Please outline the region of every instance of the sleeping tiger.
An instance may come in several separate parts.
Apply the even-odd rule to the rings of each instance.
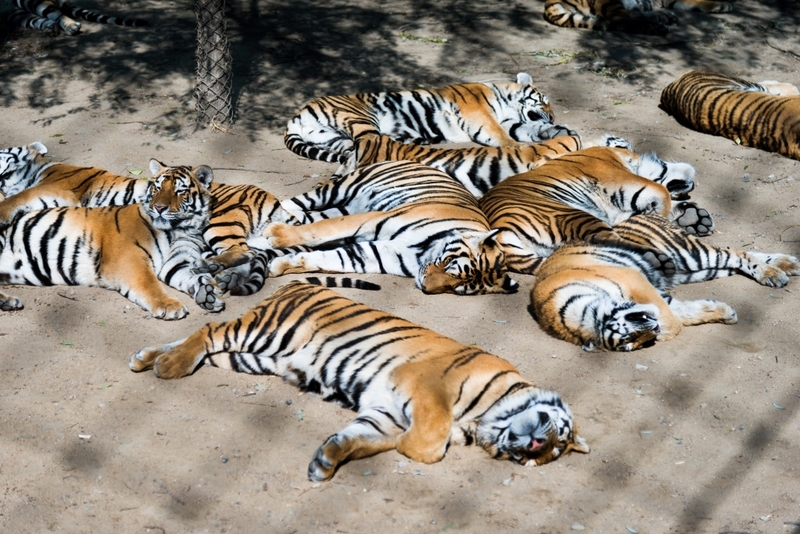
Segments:
[[[713,225],[708,212],[686,202],[679,203],[673,208],[669,192],[677,195],[684,194],[694,187],[694,169],[686,163],[666,163],[653,154],[636,154],[624,148],[608,147],[593,147],[559,157],[531,171],[510,178],[493,187],[478,203],[488,218],[492,229],[500,231],[496,239],[504,253],[507,267],[512,271],[531,275],[542,259],[566,242],[583,239],[602,240],[615,240],[619,238],[612,227],[636,213],[652,213],[672,217],[702,236],[712,232]]]
[[[677,23],[677,17],[666,9],[689,11],[716,12],[730,12],[733,6],[728,2],[723,2],[708,0],[545,0],[544,19],[554,25],[569,28],[582,28],[594,30],[603,30],[652,35],[666,35],[669,31],[668,26]]]
[[[430,90],[388,92],[322,97],[306,105],[289,121],[284,137],[285,144],[292,152],[306,158],[339,163],[345,167],[336,173],[344,176],[356,169],[353,154],[353,140],[365,132],[384,134],[398,141],[425,144],[448,142],[472,142],[489,146],[504,146],[542,141],[562,135],[575,135],[573,131],[564,126],[554,124],[554,117],[547,97],[536,89],[529,74],[519,72],[516,83],[472,83],[448,86]]]
[[[738,322],[736,312],[727,304],[713,300],[677,301],[664,291],[679,284],[705,281],[741,273],[766,286],[781,287],[787,284],[790,276],[800,275],[800,260],[788,255],[738,251],[711,246],[661,217],[654,215],[636,215],[616,226],[615,230],[625,241],[597,244],[578,242],[564,245],[546,259],[535,273],[536,277],[531,295],[531,311],[542,328],[555,337],[580,345],[586,350],[630,351],[674,338],[684,326],[717,322],[731,324]],[[658,258],[642,258],[637,245],[658,249]]]
[[[300,282],[285,285],[241,317],[226,323],[210,323],[183,340],[141,350],[132,356],[130,366],[134,372],[152,368],[160,378],[178,378],[191,373],[202,363],[254,374],[275,374],[305,390],[358,412],[357,418],[344,429],[326,439],[315,454],[307,470],[310,481],[330,480],[343,463],[394,449],[415,461],[433,463],[442,460],[449,445],[477,444],[495,458],[511,460],[523,465],[543,465],[571,450],[588,453],[590,448],[577,432],[570,409],[558,394],[536,388],[530,381],[522,378],[511,363],[471,345],[467,346],[408,321],[350,300],[332,290]]]
[[[15,9],[7,16],[12,27],[31,28],[54,34],[61,30],[67,35],[75,35],[80,32],[81,23],[73,19],[80,19],[92,22],[133,27],[142,27],[150,24],[146,20],[109,16],[87,10],[71,4],[63,0],[12,0]]]
[[[518,290],[518,283],[508,277],[503,256],[496,243],[496,232],[492,231],[474,196],[445,173],[419,163],[402,161],[377,163],[360,169],[345,178],[320,184],[315,190],[282,202],[283,208],[304,224],[294,226],[283,223],[270,223],[264,233],[272,248],[279,249],[298,245],[324,249],[289,254],[275,258],[269,264],[270,275],[313,272],[354,273],[382,273],[415,278],[417,287],[426,293],[478,294],[483,293],[510,293]]]
[[[574,135],[566,135],[538,143],[500,147],[438,148],[396,141],[389,136],[368,132],[357,137],[354,142],[356,168],[376,162],[408,160],[422,163],[443,171],[457,180],[478,198],[485,194],[490,188],[506,178],[532,169],[564,154],[582,149],[581,137]],[[586,146],[616,146],[630,149],[631,145],[624,139],[610,135],[604,135],[601,139]]]
[[[704,133],[726,137],[740,144],[782,154],[800,161],[800,93],[795,85],[770,81],[756,83],[719,73],[700,71],[688,71],[667,86],[661,93],[661,106],[685,126]]]
[[[206,188],[211,184],[212,173],[209,167],[201,166],[187,172],[185,168],[162,168],[150,182],[142,204],[99,208],[63,207],[33,211],[20,216],[0,235],[0,284],[53,285],[57,284],[94,286],[114,289],[158,318],[170,320],[182,318],[188,314],[188,308],[164,291],[159,280],[194,297],[197,304],[208,311],[217,312],[224,308],[220,289],[209,274],[192,274],[191,268],[205,246],[201,233],[208,221],[210,196]],[[23,306],[19,299],[0,294],[0,309],[18,309]]]
[[[82,167],[49,161],[44,157],[48,150],[42,143],[34,142],[29,145],[0,150],[0,190],[7,198],[0,202],[0,229],[7,225],[16,217],[31,210],[62,206],[78,206],[89,207],[129,205],[143,200],[149,187],[146,180],[116,175],[95,167]],[[235,295],[247,295],[260,289],[264,278],[257,272],[248,272],[247,267],[252,261],[256,270],[260,260],[256,258],[258,250],[250,248],[267,246],[261,234],[266,224],[272,221],[292,221],[291,217],[282,210],[278,201],[273,195],[254,185],[235,185],[212,182],[210,186],[211,198],[211,217],[203,233],[204,240],[213,251],[213,255],[199,259],[195,268],[200,272],[208,272],[220,277],[219,286]],[[221,271],[241,266],[233,280],[230,274],[220,275]],[[151,172],[157,172],[165,165],[151,161]],[[191,173],[190,167],[174,167],[176,172]],[[280,252],[274,251],[270,257],[276,256]]]

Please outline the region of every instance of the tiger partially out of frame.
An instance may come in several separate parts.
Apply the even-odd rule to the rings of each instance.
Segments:
[[[451,293],[462,295],[490,293],[513,293],[519,284],[508,276],[503,254],[496,242],[496,231],[492,231],[474,196],[447,174],[417,162],[400,161],[378,163],[360,168],[345,178],[324,182],[311,191],[282,201],[283,208],[303,224],[270,223],[264,233],[273,249],[299,246],[310,247],[314,250],[283,255],[269,261],[270,276],[313,272],[390,274],[414,278],[418,288],[428,294]]]
[[[658,215],[635,215],[614,227],[623,240],[612,243],[575,242],[564,245],[543,261],[535,273],[536,278],[531,294],[531,311],[540,326],[553,336],[581,346],[586,350],[630,351],[675,338],[684,326],[712,323],[732,324],[737,322],[737,313],[727,304],[714,300],[678,301],[665,291],[680,284],[706,281],[740,273],[768,287],[784,287],[792,276],[800,275],[800,260],[790,255],[740,251],[711,246]],[[656,257],[642,257],[640,245],[657,250]]]
[[[16,218],[0,235],[0,284],[39,285],[78,285],[100,287],[115,290],[156,317],[168,320],[180,319],[190,313],[185,305],[165,292],[160,281],[193,297],[198,305],[207,311],[218,312],[225,308],[221,290],[210,274],[195,274],[191,268],[204,250],[203,232],[210,215],[210,196],[207,189],[213,176],[210,168],[202,166],[189,170],[182,168],[159,168],[148,185],[142,204],[105,207],[58,207],[31,211]],[[7,311],[23,308],[18,298],[0,293],[0,308]]]
[[[0,192],[7,197],[0,202],[0,229],[8,225],[17,217],[32,210],[70,206],[92,207],[123,206],[141,202],[146,196],[149,186],[148,181],[128,176],[120,176],[99,168],[78,166],[47,160],[47,147],[38,141],[27,145],[0,150]],[[222,289],[236,295],[246,295],[257,291],[263,286],[263,259],[259,250],[267,245],[261,234],[267,224],[274,221],[289,222],[294,220],[281,207],[275,196],[259,187],[248,184],[226,184],[210,181],[210,218],[203,232],[203,238],[212,252],[198,259],[195,270],[214,274]],[[151,163],[151,172],[157,172],[166,165],[156,161]],[[176,166],[184,172],[192,172],[189,166]],[[271,251],[270,258],[279,255],[280,251]],[[229,276],[235,267],[236,277]]]
[[[422,144],[473,142],[488,146],[505,146],[543,141],[562,135],[575,135],[568,127],[554,124],[554,116],[548,98],[535,87],[529,74],[519,72],[515,82],[475,83],[452,85],[434,89],[387,92],[321,97],[304,106],[289,122],[284,137],[285,146],[301,157],[342,164],[337,174],[344,175],[355,170],[353,141],[363,133],[384,134],[400,142]]]
[[[134,27],[141,27],[150,25],[147,20],[105,15],[76,6],[64,0],[13,0],[8,2],[12,4],[14,9],[8,14],[9,23],[14,27],[37,29],[47,33],[56,34],[59,30],[70,36],[80,34],[81,24],[76,19],[97,23]]]
[[[675,14],[666,10],[685,11],[695,11],[719,13],[732,11],[732,5],[728,2],[708,0],[545,0],[544,17],[546,21],[559,27],[614,31],[650,35],[666,35],[669,31],[668,26],[675,24],[678,20]]]
[[[742,145],[778,153],[800,161],[800,91],[792,84],[773,81],[752,82],[720,73],[703,71],[688,71],[664,88],[661,94],[661,106],[682,124],[700,132],[725,137]]]
[[[143,349],[132,356],[129,367],[136,372],[152,368],[161,379],[187,376],[203,363],[247,373],[276,375],[305,390],[357,412],[357,418],[345,428],[326,439],[315,454],[307,470],[310,481],[330,480],[343,463],[394,449],[415,461],[433,463],[442,460],[449,446],[477,444],[494,458],[511,460],[523,465],[543,465],[572,450],[588,454],[590,446],[579,436],[570,409],[557,393],[539,389],[521,376],[512,364],[473,345],[465,345],[398,317],[355,302],[331,290],[299,281],[283,286],[243,316],[225,323],[210,323],[181,341]]]
[[[614,227],[632,215],[639,213],[652,213],[671,218],[700,236],[713,232],[713,223],[708,212],[689,202],[672,203],[671,195],[679,196],[687,193],[694,188],[694,170],[689,164],[664,162],[654,154],[637,154],[624,148],[608,147],[593,147],[561,156],[531,171],[507,179],[492,188],[478,203],[493,228],[499,232],[496,239],[504,254],[509,271],[532,274],[542,260],[560,246],[570,241],[586,239],[596,241],[620,239]]]

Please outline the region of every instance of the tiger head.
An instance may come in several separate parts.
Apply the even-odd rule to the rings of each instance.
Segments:
[[[194,229],[201,231],[209,223],[211,194],[207,191],[213,179],[213,171],[207,166],[203,165],[193,168],[185,166],[168,167],[154,159],[150,159],[150,167],[153,177],[150,181],[143,203],[143,209],[151,219],[154,227],[161,230]]]
[[[695,185],[695,169],[690,164],[679,162],[667,162],[662,160],[654,153],[641,154],[633,172],[661,184],[666,187],[672,198],[682,198],[694,189]]]
[[[48,150],[41,142],[34,142],[29,145],[0,150],[0,192],[3,196],[8,197],[34,185],[38,170],[48,162],[44,156]]]
[[[652,345],[660,332],[658,307],[652,304],[641,304],[630,301],[621,302],[614,303],[604,314],[602,310],[596,310],[596,340],[584,342],[582,349],[589,351],[598,348],[605,350],[627,352]]]
[[[518,73],[516,83],[497,84],[492,86],[501,108],[494,110],[501,124],[511,137],[520,142],[538,142],[542,140],[542,129],[544,125],[554,124],[555,118],[547,96],[542,93],[533,85],[531,76],[526,73]]]
[[[496,238],[498,230],[486,232],[459,233],[460,238],[447,243],[434,260],[423,266],[417,276],[416,285],[426,294],[452,293],[462,295],[490,293],[515,293],[520,285],[508,276],[504,253],[498,245]]]
[[[481,416],[478,422],[476,433],[476,441],[496,459],[509,459],[523,465],[542,465],[552,461],[571,450],[587,453],[591,450],[585,440],[577,435],[577,431],[570,409],[557,393],[526,386],[515,393],[503,397]]]

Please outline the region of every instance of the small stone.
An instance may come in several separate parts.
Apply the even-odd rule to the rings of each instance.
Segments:
[[[636,370],[645,371],[648,369],[648,366],[640,364],[636,364],[635,367]]]
[[[294,402],[290,399],[287,399],[285,402],[286,405],[290,405]]]
[[[222,464],[223,463],[227,463],[229,459],[228,458],[223,456],[224,457],[221,457]]]
[[[585,530],[585,526],[581,524],[576,522],[577,523],[573,523],[570,530],[581,531]]]

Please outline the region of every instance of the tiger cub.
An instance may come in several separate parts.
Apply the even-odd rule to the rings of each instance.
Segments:
[[[308,468],[308,478],[313,481],[330,480],[342,463],[395,449],[416,462],[434,463],[443,459],[448,446],[476,444],[498,459],[509,459],[523,465],[543,465],[571,450],[588,453],[589,445],[578,435],[569,406],[556,393],[538,389],[507,361],[471,345],[464,345],[406,320],[353,301],[329,289],[295,281],[282,287],[242,317],[226,323],[210,323],[185,339],[160,346],[143,349],[132,356],[129,367],[136,372],[152,368],[160,378],[178,378],[189,374],[202,363],[253,374],[274,374],[299,387],[358,412],[357,419],[325,441],[316,452]]]
[[[541,327],[555,337],[580,345],[586,350],[630,351],[674,338],[684,326],[718,322],[728,324],[737,323],[737,313],[727,304],[713,300],[678,301],[667,294],[666,290],[680,284],[705,281],[737,274],[745,275],[766,286],[781,287],[787,284],[790,276],[800,275],[800,260],[788,255],[738,251],[711,246],[658,215],[636,215],[616,226],[615,231],[626,240],[614,243],[591,244],[584,242],[571,243],[560,248],[544,261],[535,273],[536,277],[531,295],[531,311]],[[637,245],[643,245],[658,250],[658,258],[642,258]]]
[[[582,28],[594,30],[603,30],[652,35],[666,35],[669,31],[668,26],[677,23],[677,17],[672,13],[663,9],[710,12],[729,12],[733,9],[731,3],[709,0],[545,0],[544,20],[554,25],[569,28]]]
[[[34,142],[29,145],[0,150],[0,191],[7,197],[0,202],[0,229],[8,225],[16,217],[31,210],[63,206],[99,207],[127,205],[143,201],[149,187],[147,180],[116,175],[95,167],[80,167],[46,160],[47,149],[42,143]],[[213,252],[198,260],[195,268],[200,272],[207,272],[219,277],[218,283],[234,295],[246,295],[261,290],[264,278],[257,270],[261,261],[258,248],[266,246],[262,233],[266,224],[274,220],[293,222],[292,217],[282,210],[278,201],[272,194],[254,185],[236,185],[211,182],[211,213],[209,221],[203,232],[204,239]],[[151,172],[158,172],[165,165],[157,161],[151,163]],[[221,272],[237,268],[235,278]],[[189,167],[175,167],[176,172],[192,172]],[[252,271],[247,269],[253,263]]]
[[[283,223],[271,223],[264,233],[273,249],[305,245],[319,250],[289,254],[275,258],[269,264],[270,275],[313,272],[354,273],[382,273],[415,278],[417,287],[426,293],[478,294],[483,293],[510,293],[518,290],[518,283],[507,276],[503,254],[496,244],[496,232],[492,231],[474,196],[445,173],[419,163],[402,161],[377,163],[360,169],[345,178],[326,182],[309,192],[282,202],[283,208],[304,224],[294,226]]]
[[[54,34],[60,30],[70,36],[78,34],[81,28],[81,23],[73,19],[80,19],[95,23],[112,24],[134,27],[142,27],[150,24],[146,20],[109,16],[87,10],[71,4],[63,0],[13,0],[14,10],[7,16],[12,27],[28,28],[37,29]]]
[[[667,86],[661,93],[661,106],[685,126],[704,133],[726,137],[740,144],[782,154],[800,161],[800,123],[797,119],[800,114],[800,93],[795,85],[770,81],[756,83],[719,73],[700,71],[688,71]]]
[[[447,142],[472,142],[489,146],[504,146],[542,141],[562,135],[572,135],[576,133],[565,126],[554,125],[554,116],[547,97],[536,89],[529,74],[519,72],[515,83],[471,83],[447,86],[436,89],[373,93],[322,97],[306,105],[289,121],[284,137],[285,146],[301,157],[347,165],[347,170],[336,173],[344,175],[355,169],[353,161],[353,140],[365,132],[387,135],[395,140],[406,143],[427,144]]]
[[[580,137],[576,135],[560,136],[550,140],[524,145],[501,147],[436,148],[421,145],[401,143],[385,135],[366,133],[355,139],[355,165],[358,167],[381,161],[416,161],[443,171],[461,183],[474,195],[479,198],[488,192],[490,188],[506,178],[528,171],[564,154],[577,151],[584,147]],[[587,143],[585,147],[596,146],[612,146],[632,149],[629,142],[621,138],[606,134],[598,140]]]
[[[209,274],[192,274],[191,268],[205,246],[201,233],[208,221],[210,196],[207,190],[213,176],[210,168],[201,166],[188,171],[184,168],[161,169],[150,182],[142,204],[99,208],[63,207],[32,211],[17,218],[0,236],[0,284],[53,285],[57,284],[94,286],[114,289],[158,318],[170,320],[182,318],[188,314],[187,307],[167,294],[161,286],[159,280],[194,297],[197,304],[208,311],[217,312],[224,308],[220,289]],[[0,294],[0,308],[20,309],[22,305],[19,299]]]
[[[694,170],[689,164],[664,162],[653,154],[637,154],[623,148],[607,147],[593,147],[559,157],[531,171],[510,178],[493,187],[478,203],[493,229],[499,231],[496,240],[503,251],[509,271],[532,274],[542,259],[566,242],[583,239],[602,240],[615,240],[619,238],[613,228],[635,213],[652,213],[679,220],[701,235],[710,234],[714,227],[708,212],[686,202],[677,204],[673,210],[670,192],[677,195],[691,191],[694,186]]]

